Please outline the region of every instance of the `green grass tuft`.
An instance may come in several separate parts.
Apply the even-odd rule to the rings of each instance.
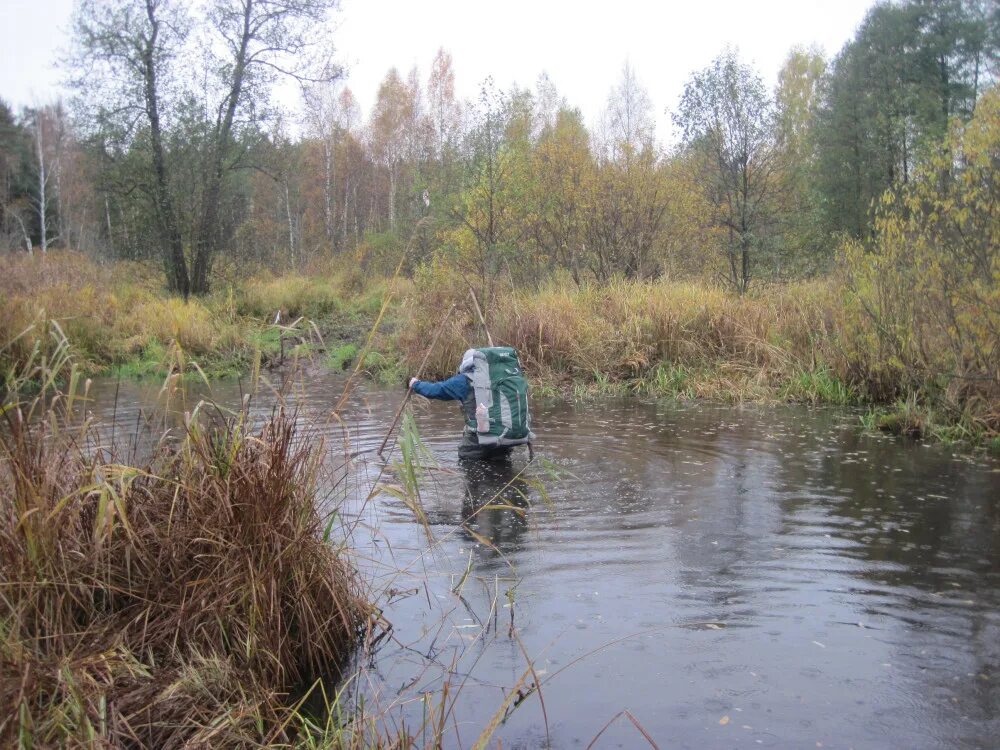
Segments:
[[[792,377],[780,391],[780,396],[784,399],[790,401],[818,404],[848,405],[857,401],[857,397],[855,391],[831,372],[828,368],[821,368],[816,370],[809,371],[805,370]]]
[[[126,378],[165,377],[168,373],[168,354],[166,348],[158,341],[154,339],[149,342],[135,358],[114,366],[110,370],[110,374]]]
[[[681,364],[673,364],[661,363],[646,377],[639,380],[636,386],[637,392],[662,397],[668,397],[680,400],[693,398],[695,394],[693,383],[695,375],[689,368]]]
[[[385,385],[399,384],[404,379],[405,375],[404,363],[397,357],[393,357],[378,351],[372,350],[367,353],[362,368],[376,381]]]
[[[327,364],[331,369],[339,371],[348,369],[354,362],[359,350],[357,344],[353,343],[346,343],[330,351],[327,357]]]

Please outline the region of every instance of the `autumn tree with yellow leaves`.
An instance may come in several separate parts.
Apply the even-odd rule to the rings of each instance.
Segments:
[[[990,431],[1000,431],[1000,176],[1000,87],[983,94],[969,123],[954,120],[944,141],[916,170],[911,180],[895,191],[887,191],[880,200],[873,242],[867,245],[857,241],[847,242],[843,250],[849,308],[858,323],[853,355],[868,369],[873,382],[900,382],[915,390],[939,392],[948,406]]]

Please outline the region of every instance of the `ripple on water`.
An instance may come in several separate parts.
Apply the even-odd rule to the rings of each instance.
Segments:
[[[374,456],[402,393],[363,386],[337,425],[324,418],[341,393],[342,381],[318,376],[294,397],[309,440],[325,440],[332,455],[353,454],[349,486],[363,498],[343,516],[365,518],[363,565],[372,579],[421,592],[385,604],[396,640],[384,649],[370,689],[384,698],[420,677],[400,698],[406,719],[419,726],[422,704],[415,690],[432,689],[449,668],[476,675],[459,697],[454,714],[471,727],[485,726],[496,709],[500,689],[512,687],[524,666],[520,649],[504,636],[506,625],[465,651],[470,622],[512,618],[522,644],[548,676],[573,663],[544,687],[556,746],[584,745],[624,706],[662,746],[889,747],[992,747],[998,734],[1000,651],[1000,474],[996,463],[956,461],[945,451],[857,433],[855,414],[836,410],[657,403],[615,399],[577,404],[553,401],[535,402],[538,456],[562,476],[557,480],[539,463],[526,469],[522,451],[509,467],[483,472],[459,464],[454,454],[461,422],[454,406],[416,401],[412,405],[420,435],[439,467],[425,477],[421,498],[437,547],[425,555],[426,537],[407,504],[385,492],[362,504],[376,476],[393,482],[397,450],[386,466]],[[505,745],[536,746],[545,733],[538,705],[529,699],[498,730]],[[119,433],[142,418],[159,388],[122,383],[116,412]],[[110,427],[115,383],[97,383],[94,410],[100,423]],[[240,403],[238,386],[218,384],[213,394],[231,405]],[[460,602],[451,591],[471,564]],[[635,734],[620,734],[618,744],[634,744]],[[271,409],[262,395],[258,417]]]

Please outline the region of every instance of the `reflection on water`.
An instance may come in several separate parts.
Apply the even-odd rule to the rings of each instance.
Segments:
[[[361,503],[383,466],[373,457],[401,394],[362,388],[344,426],[323,426],[341,386],[331,378],[315,377],[291,392],[309,436],[349,446],[355,500],[345,510],[365,574],[393,595],[385,610],[395,630],[361,689],[370,705],[394,706],[411,727],[421,724],[425,709],[420,697],[449,677],[458,686],[454,745],[470,746],[524,670],[523,645],[540,676],[553,747],[585,746],[609,719],[626,707],[662,747],[998,747],[1000,717],[1000,465],[955,456],[942,449],[857,433],[857,416],[840,410],[692,405],[615,400],[576,405],[559,401],[535,403],[539,455],[562,473],[558,482],[518,453],[508,464],[459,464],[455,452],[461,418],[446,404],[414,403],[419,432],[439,463],[425,477],[422,499],[435,545],[404,503],[387,494]],[[546,728],[539,701],[529,698],[498,731],[505,747],[533,747],[545,742]],[[122,386],[117,408],[119,430],[135,424],[140,406],[156,395],[132,384]],[[601,737],[600,746],[642,747],[643,739],[628,722],[618,722]],[[95,410],[109,423],[114,384],[103,383]],[[237,384],[214,385],[216,400],[234,406],[241,400]],[[520,644],[508,635],[513,621]]]
[[[478,545],[484,557],[512,555],[521,549],[520,541],[528,527],[528,512],[530,505],[530,488],[520,465],[516,466],[512,459],[489,461],[469,460],[459,460],[460,469],[464,479],[462,514],[464,538],[470,542],[478,541],[469,531],[490,542],[490,546]]]

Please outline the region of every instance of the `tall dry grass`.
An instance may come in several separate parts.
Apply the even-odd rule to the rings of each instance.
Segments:
[[[332,345],[360,340],[380,308],[389,283],[381,279],[363,281],[356,269],[330,262],[280,276],[260,275],[237,280],[205,297],[186,300],[166,295],[161,272],[148,264],[120,263],[101,265],[76,252],[53,251],[43,257],[9,256],[0,279],[0,378],[11,378],[33,355],[50,356],[56,344],[48,335],[51,323],[56,322],[71,343],[74,358],[85,371],[95,373],[117,370],[127,375],[163,375],[195,364],[208,374],[233,374],[250,369],[257,358],[281,360],[281,336],[293,341],[328,342]],[[273,325],[277,315],[283,327]],[[402,279],[395,286],[406,287]]]
[[[979,372],[973,377],[946,374],[955,370],[953,350],[944,340],[926,337],[919,363],[878,342],[887,335],[876,318],[859,309],[857,285],[840,273],[825,278],[759,288],[741,297],[704,283],[664,280],[654,282],[614,281],[608,284],[579,287],[565,279],[554,279],[535,289],[510,289],[498,294],[485,314],[494,341],[516,347],[542,392],[570,392],[575,395],[642,393],[680,397],[701,397],[734,401],[778,399],[813,403],[868,404],[874,411],[865,422],[890,431],[1000,448],[1000,402],[994,374]],[[396,343],[411,370],[420,361],[442,313],[457,299],[462,305],[449,321],[427,369],[437,377],[453,373],[465,348],[486,345],[486,336],[461,275],[439,266],[421,276],[402,307]],[[886,297],[896,301],[906,293],[898,288]]]
[[[176,440],[165,434],[148,462],[128,463],[78,416],[88,392],[72,366],[66,389],[24,401],[9,393],[3,405],[0,433],[0,701],[0,745],[24,747],[245,747],[293,740],[295,709],[289,693],[318,675],[333,675],[351,654],[369,610],[346,549],[330,541],[331,527],[317,509],[317,481],[324,446],[298,439],[294,416],[278,408],[264,424],[254,428],[245,411],[206,425],[196,412]],[[54,384],[59,378],[39,364],[20,380]],[[65,344],[57,349],[55,362],[66,363]]]
[[[848,372],[836,346],[839,320],[835,285],[822,281],[794,284],[740,297],[700,283],[663,281],[654,283],[618,281],[606,285],[581,287],[553,284],[535,290],[519,290],[497,297],[487,322],[494,340],[516,347],[534,375],[549,384],[565,386],[580,381],[618,383],[638,389],[648,385],[662,368],[676,368],[694,375],[695,395],[737,398],[775,395],[802,373],[828,368],[832,375],[843,376]],[[466,347],[485,344],[486,337],[462,281],[426,280],[406,303],[397,340],[409,363],[419,362],[437,321],[435,311],[447,309],[450,299],[460,299],[465,307],[449,321],[441,343],[432,355],[430,367],[438,376],[452,372]]]
[[[144,265],[121,263],[104,267],[74,252],[51,252],[43,257],[13,256],[5,260],[4,274],[0,276],[0,369],[10,378],[35,352],[49,356],[56,344],[48,335],[51,320],[57,322],[72,345],[74,356],[80,365],[91,372],[139,358],[152,348],[166,350],[173,346],[198,359],[222,361],[245,355],[248,348],[248,330],[224,295],[210,300],[184,300],[163,295],[160,274]]]

